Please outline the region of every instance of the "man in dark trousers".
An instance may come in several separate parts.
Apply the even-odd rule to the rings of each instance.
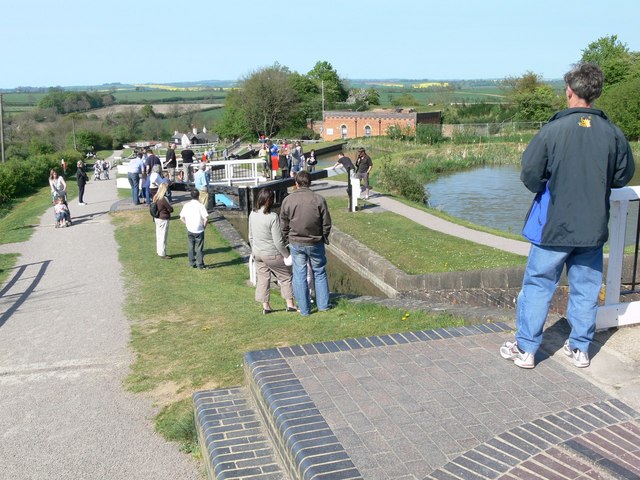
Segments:
[[[191,168],[193,161],[194,156],[195,152],[188,147],[182,150],[181,154],[183,162],[184,174],[184,178],[189,182],[193,182],[193,177],[194,173]]]
[[[176,143],[171,143],[166,153],[165,159],[165,163],[164,167],[168,170],[169,178],[171,183],[175,182],[176,178],[176,174],[177,160],[175,151],[176,149]]]
[[[592,107],[593,101],[600,96],[604,79],[602,71],[595,64],[580,64],[564,76],[568,108],[555,114],[533,139],[523,154],[521,179],[526,187],[536,195],[524,226],[523,235],[532,243],[521,291],[518,298],[515,342],[505,342],[500,349],[500,355],[522,368],[534,368],[536,352],[541,345],[543,328],[555,289],[565,265],[570,288],[567,316],[571,331],[562,351],[573,360],[575,367],[584,368],[590,365],[589,348],[594,336],[599,292],[601,288],[603,267],[603,245],[608,237],[609,199],[611,189],[625,186],[634,175],[634,161],[630,146],[619,128],[612,124],[603,112]]]

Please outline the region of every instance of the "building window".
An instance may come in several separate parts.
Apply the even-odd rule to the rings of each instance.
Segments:
[[[347,137],[347,127],[346,125],[342,125],[341,128],[341,137],[342,139],[346,139]]]
[[[365,137],[370,137],[372,133],[372,130],[370,125],[365,125],[364,129],[364,133]]]

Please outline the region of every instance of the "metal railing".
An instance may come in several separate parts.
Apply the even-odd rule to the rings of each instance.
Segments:
[[[610,198],[610,234],[609,243],[610,249],[605,283],[606,287],[604,304],[598,308],[596,323],[596,329],[602,329],[640,323],[640,301],[621,302],[621,296],[636,293],[637,279],[637,267],[640,238],[640,215],[636,222],[635,243],[632,271],[628,280],[623,283],[623,272],[628,223],[627,218],[631,202],[640,202],[640,185],[612,190]]]
[[[229,186],[239,183],[250,183],[256,185],[261,181],[266,181],[263,174],[265,162],[261,159],[248,159],[246,160],[238,160],[216,161],[206,163],[210,176],[210,185],[225,185]],[[194,172],[199,168],[200,164],[195,163],[190,165]]]

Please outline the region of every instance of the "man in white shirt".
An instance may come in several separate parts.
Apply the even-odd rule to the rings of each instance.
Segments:
[[[188,236],[188,258],[192,268],[196,268],[203,269],[207,268],[204,263],[204,235],[208,217],[207,211],[203,204],[199,202],[199,192],[195,189],[190,192],[191,200],[184,205],[180,213],[180,220],[186,225]]]

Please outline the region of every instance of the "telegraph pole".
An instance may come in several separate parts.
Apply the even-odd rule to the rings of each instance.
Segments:
[[[4,135],[4,127],[3,104],[2,99],[3,97],[1,93],[0,96],[0,140],[1,160],[3,164],[5,161],[5,156]]]

